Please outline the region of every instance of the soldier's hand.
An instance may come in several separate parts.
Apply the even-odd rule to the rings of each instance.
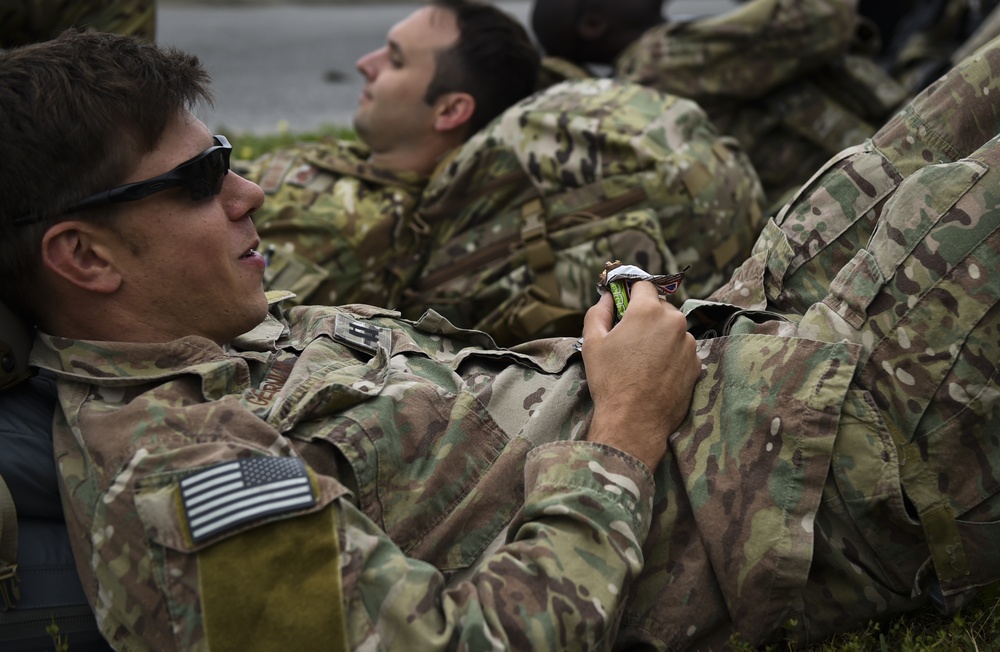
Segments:
[[[613,446],[640,459],[651,469],[655,469],[666,454],[668,437],[686,417],[694,386],[701,369],[693,336],[687,332],[686,318],[677,308],[659,298],[655,286],[642,280],[633,284],[628,308],[618,324],[613,326],[613,302],[609,292],[585,316],[582,350],[590,391],[596,406],[588,440]]]

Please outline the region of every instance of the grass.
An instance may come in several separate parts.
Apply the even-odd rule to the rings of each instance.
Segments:
[[[1000,648],[1000,585],[985,592],[954,616],[942,616],[930,607],[886,622],[872,622],[864,628],[836,636],[823,644],[809,648],[809,652],[989,652]],[[292,133],[279,125],[279,133],[264,135],[234,133],[230,139],[234,144],[234,155],[239,159],[250,160],[273,149],[290,146],[298,142],[319,141],[330,139],[353,139],[356,134],[349,128],[331,125],[320,127],[317,131]],[[784,652],[791,649],[787,646],[778,645],[765,647],[765,652]],[[752,648],[733,639],[732,644],[737,651],[749,652]],[[214,133],[230,133],[223,127]]]
[[[294,145],[299,142],[323,141],[337,139],[354,139],[355,135],[351,128],[334,125],[322,125],[316,131],[302,132],[290,132],[287,123],[281,122],[278,126],[278,132],[260,135],[248,132],[242,133],[227,129],[224,125],[217,127],[213,133],[225,133],[234,146],[233,158],[246,161],[255,159],[260,155],[273,150]]]
[[[822,644],[808,648],[808,652],[989,652],[1000,649],[1000,621],[997,616],[1000,605],[1000,587],[995,586],[983,593],[954,616],[942,616],[930,607],[883,622],[871,622],[865,627],[833,637]],[[785,652],[794,648],[780,644],[765,647],[763,652]],[[754,649],[734,639],[730,642],[737,652],[749,652]]]

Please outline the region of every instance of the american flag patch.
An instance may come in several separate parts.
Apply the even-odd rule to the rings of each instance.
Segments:
[[[192,538],[196,543],[247,522],[269,515],[306,508],[317,504],[304,462],[298,458],[282,457],[256,457],[212,466],[185,478],[180,483],[182,503]]]

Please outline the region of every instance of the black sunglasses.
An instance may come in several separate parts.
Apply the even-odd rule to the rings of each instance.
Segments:
[[[155,193],[178,187],[186,187],[190,192],[191,201],[199,201],[218,194],[221,190],[224,177],[229,172],[232,147],[228,140],[223,135],[214,135],[215,145],[164,174],[142,181],[126,184],[94,194],[63,209],[60,214],[67,214],[97,207],[109,203],[119,203],[139,200]],[[23,225],[45,220],[44,215],[33,214],[13,219],[13,225]]]

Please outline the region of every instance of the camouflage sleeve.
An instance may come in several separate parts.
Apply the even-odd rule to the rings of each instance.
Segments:
[[[852,0],[754,0],[733,11],[709,18],[680,23],[666,23],[648,31],[617,58],[615,73],[621,79],[653,87],[661,91],[700,101],[723,98],[754,99],[845,52],[853,36],[857,15]]]
[[[635,460],[612,449],[583,442],[560,442],[539,447],[529,454],[526,470],[526,503],[509,528],[507,543],[481,561],[469,579],[452,585],[433,567],[406,557],[369,521],[348,505],[343,507],[344,530],[343,571],[349,642],[352,649],[404,649],[410,651],[449,649],[573,650],[606,648],[613,640],[626,589],[643,567],[641,545],[649,529],[652,480],[645,468]]]
[[[578,441],[541,446],[529,454],[525,474],[527,499],[510,527],[507,543],[480,562],[467,580],[453,584],[433,566],[411,558],[351,503],[345,489],[331,477],[317,475],[297,458],[268,455],[235,442],[212,441],[158,453],[139,451],[92,504],[76,491],[69,517],[94,545],[87,576],[98,585],[91,597],[104,635],[123,649],[257,649],[291,645],[296,649],[569,649],[603,647],[613,638],[625,590],[642,568],[642,543],[648,533],[653,486],[651,475],[638,461],[613,449]],[[264,480],[233,495],[224,493],[220,478],[238,468],[248,480]],[[280,500],[267,500],[261,486],[280,482]],[[297,485],[305,502],[295,503]],[[80,516],[93,509],[91,521]]]

